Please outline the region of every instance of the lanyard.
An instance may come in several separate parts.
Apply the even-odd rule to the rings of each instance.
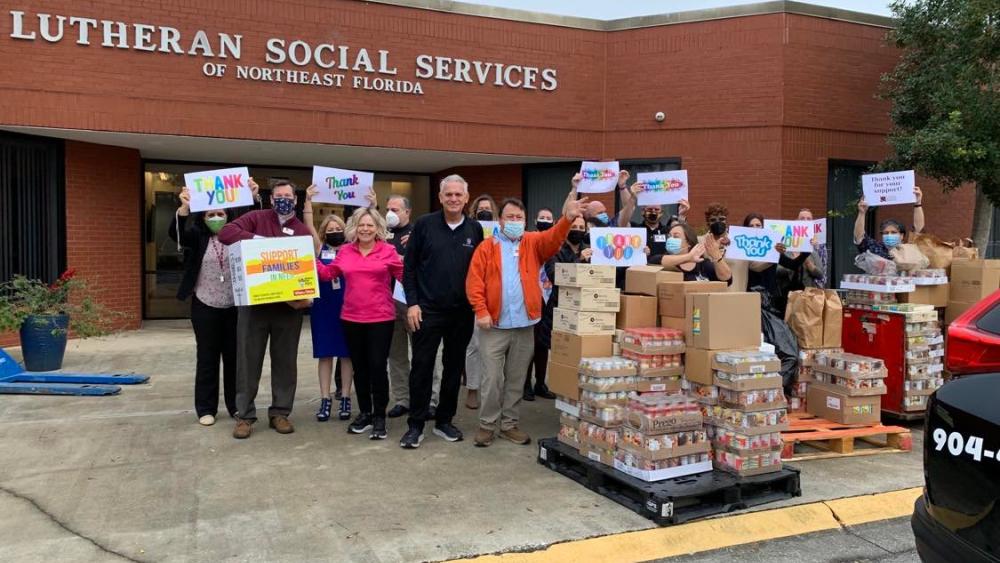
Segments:
[[[219,282],[225,282],[226,261],[225,256],[225,247],[220,243],[216,237],[212,237],[211,241],[213,250],[219,265],[220,271]]]

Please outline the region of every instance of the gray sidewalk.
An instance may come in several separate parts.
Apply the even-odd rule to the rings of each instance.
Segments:
[[[90,371],[130,370],[151,375],[150,385],[125,388],[119,396],[102,398],[0,396],[0,538],[0,561],[76,561],[132,559],[142,561],[405,561],[438,560],[546,545],[556,542],[650,527],[649,521],[535,463],[536,445],[524,447],[500,440],[487,449],[474,448],[471,439],[452,445],[429,434],[419,451],[404,451],[397,446],[406,421],[390,420],[389,439],[380,443],[346,433],[346,422],[315,422],[318,389],[307,327],[302,334],[294,434],[282,437],[259,422],[250,441],[234,441],[229,419],[207,429],[197,424],[192,408],[194,343],[188,322],[150,322],[144,330],[103,339],[69,343],[65,368]],[[794,465],[802,469],[803,497],[784,503],[791,504],[921,486],[920,431],[914,430],[914,452],[811,462]],[[522,406],[522,427],[534,438],[554,435],[559,423],[551,401],[539,400]],[[469,436],[475,429],[475,414],[461,405],[456,424]],[[270,397],[267,361],[257,406],[266,408]]]

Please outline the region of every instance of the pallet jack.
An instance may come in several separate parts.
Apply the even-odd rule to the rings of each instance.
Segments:
[[[4,350],[0,348],[0,394],[64,395],[81,396],[103,396],[119,394],[121,390],[120,385],[133,385],[147,382],[150,376],[131,374],[82,374],[55,372],[29,372],[18,362]]]

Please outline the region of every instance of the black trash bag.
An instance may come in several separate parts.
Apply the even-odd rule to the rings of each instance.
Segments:
[[[764,341],[774,346],[776,354],[781,362],[781,375],[786,394],[790,394],[791,388],[797,375],[799,351],[796,338],[775,307],[772,297],[763,287],[755,287],[750,290],[761,293],[761,327]]]

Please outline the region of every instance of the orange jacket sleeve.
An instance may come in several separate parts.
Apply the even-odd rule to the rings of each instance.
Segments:
[[[554,226],[546,231],[538,234],[536,249],[536,255],[540,264],[547,261],[558,253],[562,245],[566,240],[572,223],[563,215]]]
[[[492,242],[488,240],[479,244],[474,252],[467,275],[466,282],[466,289],[467,297],[477,319],[486,316],[490,316],[487,305],[486,296],[486,282],[487,262],[486,251],[487,245]]]

